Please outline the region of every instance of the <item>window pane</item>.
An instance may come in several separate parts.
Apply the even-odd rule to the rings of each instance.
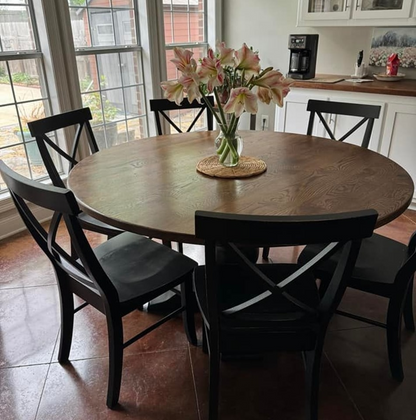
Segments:
[[[1,11],[2,21],[0,28],[1,51],[13,51],[34,50],[36,49],[31,21],[28,7],[22,6],[13,6],[3,5]],[[15,35],[19,33],[19,37]]]
[[[71,24],[74,42],[74,48],[80,48],[87,47],[91,46],[91,40],[89,26],[87,8],[71,8],[70,10]]]
[[[148,137],[147,126],[145,117],[140,117],[142,118],[130,119],[132,120],[127,120],[128,131],[129,141]]]
[[[31,178],[31,173],[30,173],[28,161],[26,157],[26,152],[23,144],[16,146],[7,148],[7,149],[0,150],[0,159],[4,161],[7,165],[15,171],[22,175],[26,177]]]
[[[92,46],[111,46],[115,45],[114,29],[111,9],[89,9],[89,16],[91,28],[92,36]]]
[[[173,23],[174,27],[173,34],[173,43],[185,43],[190,41],[189,32],[188,17],[188,13],[184,13],[176,12],[173,16]]]
[[[86,0],[68,0],[69,7],[70,6],[85,6],[86,4]]]
[[[141,60],[140,56],[138,52],[130,52],[128,53],[121,53],[120,56],[122,77],[122,81],[124,86],[126,86],[143,83],[142,76],[142,69]]]
[[[31,100],[46,97],[46,89],[41,87],[40,75],[41,73],[40,60],[36,59],[26,59],[24,60],[12,60],[7,62],[10,72],[10,74],[15,95],[18,102]]]
[[[114,0],[112,1],[113,7],[125,7],[132,8],[134,7],[133,0]]]
[[[99,71],[100,79],[100,85],[101,89],[106,89],[118,87],[122,86],[121,69],[120,62],[118,53],[113,54],[101,54],[97,56],[98,67]]]
[[[189,23],[190,27],[189,31],[190,35],[190,41],[193,42],[203,42],[204,40],[204,14],[202,13],[190,13],[189,16]]]
[[[14,102],[14,99],[10,80],[9,73],[7,67],[6,62],[0,62],[0,105],[8,104]],[[0,117],[1,119],[1,114]]]
[[[134,10],[116,10],[113,14],[113,18],[115,26],[116,36],[116,45],[133,45],[137,43],[136,38],[136,32],[134,14]]]
[[[16,144],[22,141],[21,137],[18,137],[18,133],[20,136],[20,127],[18,118],[17,114],[17,110],[15,104],[10,106],[6,106],[0,107],[0,149],[6,146]]]
[[[144,91],[142,86],[137,86],[133,87],[124,89],[124,95],[126,106],[126,114],[127,118],[135,117],[145,115],[146,112]]]
[[[106,123],[114,121],[118,121],[124,119],[125,119],[124,102],[122,89],[115,89],[113,90],[107,90],[102,92],[102,100],[104,107],[104,117]]]
[[[87,56],[78,56],[76,57],[78,73],[81,92],[85,92],[97,90],[99,89],[98,72],[96,58],[94,55],[89,55]]]

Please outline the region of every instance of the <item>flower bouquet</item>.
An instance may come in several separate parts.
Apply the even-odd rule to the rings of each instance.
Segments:
[[[175,102],[180,105],[185,95],[190,102],[204,100],[214,117],[221,131],[219,137],[220,141],[217,151],[219,162],[226,166],[237,166],[239,159],[237,141],[238,137],[236,133],[240,116],[245,111],[252,114],[256,114],[258,110],[258,101],[268,104],[272,101],[282,108],[283,98],[289,93],[289,87],[293,80],[286,78],[278,71],[271,67],[261,70],[259,63],[260,59],[258,53],[254,51],[245,44],[238,51],[227,47],[223,41],[217,45],[216,53],[209,47],[207,56],[203,58],[197,64],[192,51],[176,47],[174,51],[175,58],[171,60],[181,75],[179,79],[174,81],[166,81],[161,83],[165,98]],[[213,94],[217,105],[213,107],[206,97]]]

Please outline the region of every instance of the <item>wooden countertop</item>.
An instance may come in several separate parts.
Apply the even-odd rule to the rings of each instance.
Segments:
[[[298,80],[291,86],[293,87],[325,90],[344,91],[379,94],[405,96],[412,97],[416,97],[416,79],[405,79],[395,82],[384,82],[373,79],[372,82],[357,83],[342,81],[334,83],[326,83],[312,82],[308,80]],[[318,74],[315,78],[336,78],[351,79],[351,76],[339,75],[328,75]],[[365,78],[373,78],[372,76],[368,76]]]

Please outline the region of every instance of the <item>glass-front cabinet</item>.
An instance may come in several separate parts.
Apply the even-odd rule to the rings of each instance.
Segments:
[[[411,17],[412,11],[412,5],[416,0],[299,0],[299,18],[300,22],[316,21],[327,22],[333,20],[335,21],[350,20],[350,24],[355,20],[359,21],[364,19],[368,20],[383,19],[381,20],[392,19],[407,19]]]
[[[410,17],[412,2],[412,0],[355,0],[356,4],[353,10],[353,18],[360,19],[396,18],[406,18]]]
[[[354,0],[301,0],[300,8],[302,20],[308,21],[323,20],[335,20],[350,19],[351,15],[351,2]]]

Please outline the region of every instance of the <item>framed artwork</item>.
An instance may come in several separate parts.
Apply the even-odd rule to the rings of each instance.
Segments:
[[[397,53],[400,60],[400,67],[405,68],[416,68],[416,27],[406,27],[401,28],[374,28],[370,51],[369,64],[371,66],[385,66],[389,55],[393,53]]]

